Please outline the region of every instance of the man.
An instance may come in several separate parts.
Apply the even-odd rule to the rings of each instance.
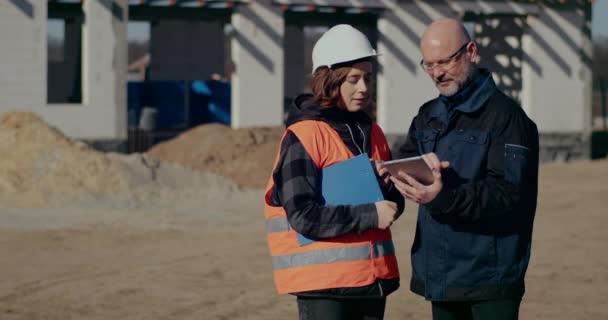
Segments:
[[[423,185],[404,173],[391,178],[403,195],[420,204],[415,238],[412,248],[412,269],[411,290],[432,302],[433,319],[517,319],[521,299],[524,293],[524,277],[530,257],[532,227],[536,206],[538,171],[538,133],[535,125],[516,102],[497,89],[489,71],[477,67],[478,54],[476,42],[472,41],[461,23],[452,19],[441,19],[431,24],[425,31],[421,39],[422,67],[432,79],[440,95],[422,106],[411,124],[406,143],[399,149],[400,157],[423,155],[433,170],[435,179],[432,185]]]

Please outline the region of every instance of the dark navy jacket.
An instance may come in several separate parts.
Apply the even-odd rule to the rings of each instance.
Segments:
[[[411,124],[407,141],[399,150],[398,158],[435,152],[441,161],[450,161],[450,167],[442,172],[444,187],[434,201],[419,207],[415,239],[411,250],[412,268],[411,290],[433,301],[477,300],[522,297],[524,292],[524,278],[530,256],[532,228],[536,207],[538,176],[538,134],[536,126],[517,103],[498,90],[489,72],[481,69],[468,86],[451,98],[439,97],[424,104]]]

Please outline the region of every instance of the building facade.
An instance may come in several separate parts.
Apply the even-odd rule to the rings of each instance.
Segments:
[[[430,22],[441,17],[452,17],[462,20],[480,46],[481,64],[491,69],[500,88],[517,100],[539,127],[544,160],[586,158],[590,155],[592,81],[591,58],[591,5],[589,1],[530,1],[304,0],[206,1],[106,0],[75,1],[80,10],[74,9],[74,1],[13,0],[0,2],[0,37],[5,43],[0,49],[0,112],[12,110],[32,110],[70,136],[78,139],[121,142],[127,138],[127,25],[130,20],[147,20],[152,22],[150,76],[154,79],[204,79],[219,70],[231,83],[231,124],[234,128],[282,125],[285,103],[305,87],[305,78],[310,72],[310,44],[325,28],[338,23],[351,23],[367,34],[382,55],[378,58],[376,86],[376,119],[385,132],[395,140],[404,135],[420,105],[437,94],[429,78],[419,66],[420,54],[418,47],[421,33]],[[76,52],[76,62],[63,69],[76,74],[66,81],[53,70],[62,58],[49,54],[47,35],[48,22],[55,17],[64,18],[66,35],[76,36],[70,52]]]

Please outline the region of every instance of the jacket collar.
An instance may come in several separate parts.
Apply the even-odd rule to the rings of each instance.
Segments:
[[[429,114],[430,118],[429,121],[437,117],[447,124],[448,114],[457,111],[464,113],[472,113],[477,111],[482,108],[485,103],[495,92],[497,88],[490,72],[486,69],[478,69],[472,81],[453,96],[449,97],[441,96],[435,99]]]
[[[363,111],[351,112],[335,107],[322,108],[313,100],[313,96],[310,94],[302,94],[295,98],[289,107],[286,122],[287,127],[297,122],[307,120],[315,120],[324,121],[329,123],[333,122],[356,123],[371,123],[371,118]]]

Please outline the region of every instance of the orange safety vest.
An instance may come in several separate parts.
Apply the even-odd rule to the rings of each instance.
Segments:
[[[272,174],[266,187],[264,213],[266,220],[267,238],[271,256],[275,285],[279,294],[283,294],[334,288],[359,287],[371,284],[379,278],[388,279],[400,277],[390,230],[372,229],[359,234],[351,233],[333,238],[323,239],[304,246],[299,244],[294,230],[289,225],[284,208],[270,205],[270,200],[274,184]],[[319,169],[348,159],[354,156],[336,132],[326,123],[321,121],[305,120],[292,125],[284,133],[282,140],[288,131],[294,132]],[[372,127],[371,142],[371,159],[389,160],[389,149],[384,134],[375,123]],[[280,149],[274,164],[275,169],[279,160]]]

